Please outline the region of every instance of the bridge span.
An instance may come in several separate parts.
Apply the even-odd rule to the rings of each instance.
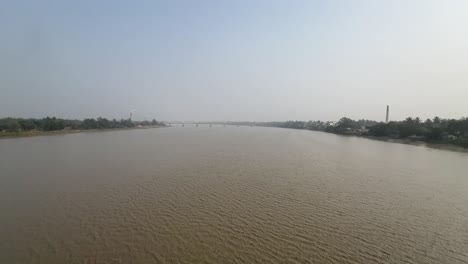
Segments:
[[[254,123],[250,124],[244,123],[241,124],[233,122],[217,122],[197,121],[164,121],[164,123],[168,126],[178,126],[183,127],[188,126],[193,127],[206,126],[210,127],[217,126],[227,127],[228,126],[234,127],[245,126],[250,126],[250,127],[254,126]]]

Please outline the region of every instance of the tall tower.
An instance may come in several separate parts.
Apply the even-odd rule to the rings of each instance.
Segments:
[[[386,112],[386,123],[390,122],[389,121],[389,105],[387,105]]]

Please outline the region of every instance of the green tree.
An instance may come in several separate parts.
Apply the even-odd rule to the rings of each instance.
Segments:
[[[15,119],[8,119],[6,125],[6,129],[4,129],[8,132],[17,132],[21,130],[21,126],[17,120]]]
[[[352,129],[358,128],[358,127],[357,123],[353,120],[349,118],[345,117],[342,117],[338,122],[336,126],[335,128],[334,126],[334,132],[337,133],[343,133]]]

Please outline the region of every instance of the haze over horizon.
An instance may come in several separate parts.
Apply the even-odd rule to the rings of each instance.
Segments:
[[[134,119],[257,121],[290,120],[337,120],[343,116],[384,121],[386,104],[391,106],[391,120],[401,120],[408,116],[458,118],[468,115],[468,1],[459,0],[443,1],[430,0],[426,1],[263,1],[81,1],[75,2],[51,1],[46,4],[35,1],[11,1],[3,4],[0,14],[0,117],[36,117],[53,116],[79,119],[88,117],[127,118],[130,110],[135,109]]]

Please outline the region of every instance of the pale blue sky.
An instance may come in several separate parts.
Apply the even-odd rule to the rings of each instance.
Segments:
[[[295,119],[302,120],[336,120],[343,116],[384,120],[386,104],[391,104],[391,119],[402,119],[408,116],[432,117],[436,115],[456,118],[468,115],[468,0],[426,0],[282,1],[263,0],[225,1],[23,1],[2,1],[0,10],[0,116],[39,117],[50,115],[68,118],[98,117],[119,118],[128,116],[128,110],[136,109],[135,118],[140,119],[155,117],[160,120],[234,120],[261,121]]]

